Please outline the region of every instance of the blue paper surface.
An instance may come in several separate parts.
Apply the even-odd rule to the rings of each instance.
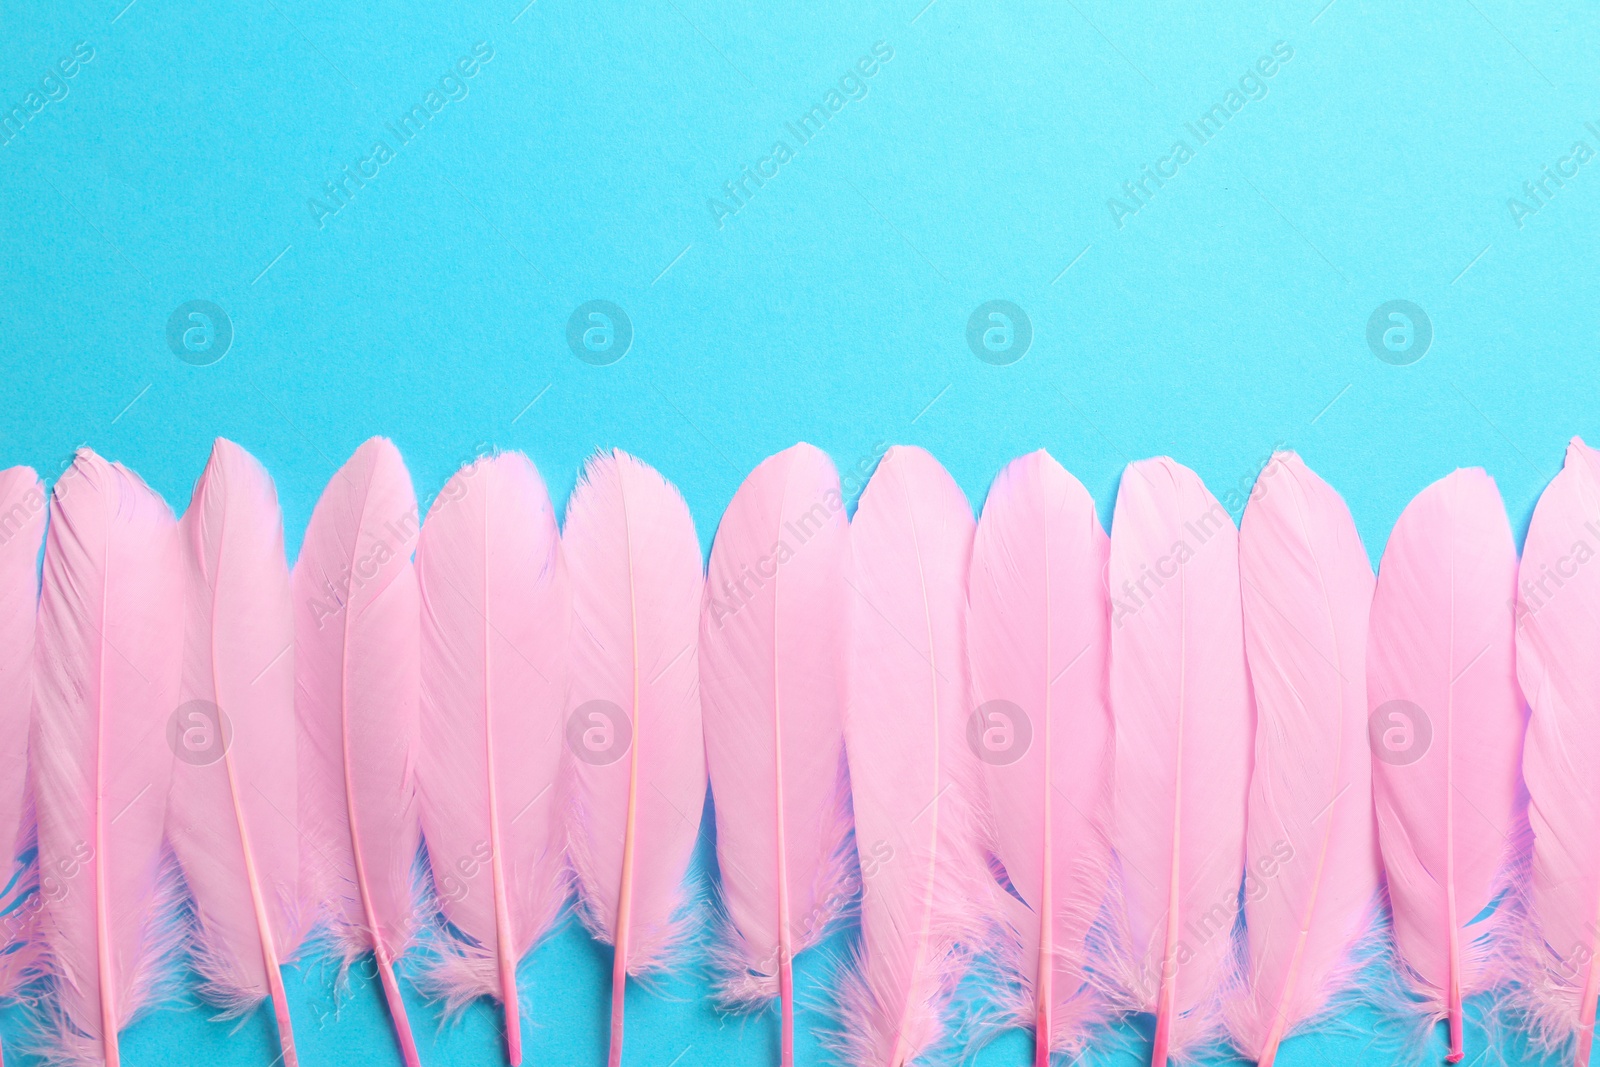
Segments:
[[[1373,560],[1409,497],[1456,466],[1484,465],[1498,481],[1519,537],[1571,434],[1600,435],[1596,361],[1600,196],[1600,14],[1578,1],[1436,0],[933,2],[415,2],[22,0],[0,17],[0,465],[29,463],[51,481],[83,442],[134,468],[181,510],[216,434],[243,443],[276,477],[293,554],[317,496],[336,467],[370,434],[396,440],[424,497],[487,445],[527,451],[561,505],[585,456],[604,446],[635,451],[684,490],[705,546],[741,477],[764,456],[804,438],[864,472],[887,442],[920,444],[944,462],[977,506],[1004,461],[1045,446],[1091,489],[1106,519],[1125,462],[1163,452],[1195,468],[1219,496],[1246,487],[1273,448],[1292,447],[1346,496]],[[628,1063],[664,1067],[775,1063],[775,1020],[719,1017],[695,974],[629,993]],[[610,954],[567,925],[526,966],[529,1064],[599,1063],[604,1049]],[[305,1064],[398,1063],[376,988],[357,974],[335,1014],[327,970],[308,963],[290,977]],[[127,1064],[268,1064],[276,1052],[268,1016],[215,1024],[195,1007],[158,1011],[127,1034]],[[421,1000],[414,1004],[425,1064],[500,1062],[495,1012],[483,1004],[437,1038]],[[1383,1063],[1358,1017],[1353,1034],[1289,1041],[1282,1064]],[[1030,1039],[1013,1033],[975,1055],[983,1065],[1030,1063]],[[829,1063],[808,1031],[800,1062]],[[11,1010],[0,1019],[9,1046],[23,1023]],[[815,999],[823,960],[801,967]]]

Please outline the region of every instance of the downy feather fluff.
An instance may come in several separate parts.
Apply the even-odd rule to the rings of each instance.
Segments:
[[[36,636],[32,750],[39,824],[41,931],[55,980],[49,1051],[53,1058],[118,1067],[118,1034],[151,1000],[175,942],[175,879],[163,854],[162,831],[173,760],[168,727],[177,707],[183,636],[183,566],[177,526],[169,507],[131,472],[84,449],[54,488]]]
[[[45,526],[47,500],[42,486],[31,468],[18,467],[0,471],[0,739],[0,869],[0,981],[0,997],[12,997],[25,979],[36,950],[34,923],[38,898],[23,899],[37,878],[36,868],[17,862],[33,837],[31,797],[28,788],[28,736],[32,705],[32,664],[38,593],[38,562]]]
[[[626,977],[662,969],[684,933],[685,879],[703,811],[707,785],[698,678],[697,636],[703,577],[696,531],[683,497],[654,470],[626,453],[615,451],[592,458],[569,502],[563,545],[573,590],[573,626],[568,711],[564,729],[572,788],[569,847],[584,919],[598,938],[615,946],[609,1060],[611,1067],[621,1063]]]
[[[1089,938],[1110,877],[1111,725],[1108,699],[1109,603],[1104,580],[1110,545],[1086,489],[1045,452],[1039,451],[1009,463],[989,491],[976,534],[969,584],[969,651],[978,743],[996,852],[1017,895],[997,894],[1015,937],[1013,960],[1023,995],[1012,1015],[1036,1029],[1036,1067],[1048,1067],[1050,1052],[1076,1053],[1084,1046],[1089,1026],[1103,1017],[1102,1004],[1088,987]]]
[[[1231,1006],[1230,1022],[1235,1042],[1247,1056],[1269,1066],[1284,1038],[1321,1016],[1351,977],[1353,949],[1375,918],[1380,872],[1371,791],[1371,754],[1368,746],[1366,662],[1368,620],[1374,584],[1370,563],[1342,498],[1290,451],[1275,454],[1258,478],[1242,519],[1239,550],[1246,650],[1256,706],[1256,740],[1247,819],[1245,905],[1248,984]]]
[[[1424,490],[1403,511],[1385,547],[1371,611],[1367,681],[1375,809],[1396,941],[1413,1012],[1431,1022],[1449,1018],[1450,1063],[1463,1058],[1462,998],[1493,988],[1506,976],[1495,952],[1507,910],[1499,907],[1480,923],[1478,916],[1508,885],[1521,806],[1521,751],[1525,717],[1515,677],[1513,609],[1518,554],[1494,479],[1481,469],[1457,470]]]
[[[519,962],[550,928],[565,901],[564,853],[557,784],[568,667],[571,597],[553,510],[543,481],[532,463],[519,452],[479,460],[455,474],[438,495],[422,528],[416,562],[421,591],[422,755],[418,773],[422,820],[440,906],[452,929],[430,981],[453,1011],[479,995],[498,997],[503,1004],[510,1064],[521,1062],[521,1033],[516,970]]]
[[[299,889],[293,651],[294,629],[281,517],[273,482],[258,462],[237,444],[218,439],[180,525],[186,569],[184,664],[174,730],[176,755],[168,817],[168,834],[196,904],[196,967],[207,981],[209,997],[237,1015],[271,997],[284,1063],[297,1064],[288,1006],[279,966],[293,957],[303,933]]]
[[[1121,477],[1110,540],[1109,587],[1112,600],[1110,690],[1114,727],[1113,843],[1118,857],[1118,881],[1125,904],[1129,957],[1122,983],[1136,1008],[1157,1015],[1152,1063],[1163,1067],[1169,1056],[1183,1058],[1212,1036],[1218,1023],[1218,990],[1228,970],[1244,851],[1246,793],[1254,728],[1243,643],[1236,530],[1230,516],[1194,472],[1164,457],[1132,463]]]
[[[1518,680],[1531,709],[1522,762],[1534,845],[1523,891],[1529,927],[1523,1005],[1541,1045],[1565,1049],[1579,1067],[1590,1062],[1600,979],[1600,791],[1600,654],[1600,566],[1593,562],[1600,539],[1600,455],[1575,437],[1569,446],[1564,467],[1542,494],[1532,516],[1519,569],[1516,632]]]
[[[845,726],[859,862],[862,872],[861,943],[839,994],[847,1063],[879,1067],[904,1067],[946,1037],[949,1003],[992,900],[991,883],[983,862],[974,802],[980,788],[968,735],[965,589],[974,530],[971,508],[958,486],[932,456],[920,449],[898,446],[888,449],[862,496],[852,527],[850,691]]]
[[[764,461],[742,484],[721,520],[713,547],[700,623],[700,663],[707,766],[715,803],[718,859],[728,920],[720,944],[724,999],[747,1007],[780,998],[780,1063],[793,1063],[792,958],[818,941],[853,891],[846,847],[849,825],[846,781],[842,778],[849,530],[837,474],[826,453],[801,443]]]
[[[363,444],[331,480],[314,510],[291,579],[295,616],[296,713],[299,726],[299,817],[302,833],[301,859],[311,899],[322,902],[336,952],[345,964],[371,951],[406,1067],[418,1067],[418,1058],[395,971],[395,961],[406,949],[416,928],[418,905],[413,869],[420,833],[414,789],[419,729],[419,592],[411,554],[418,527],[417,507],[410,478],[394,445],[375,437]]]

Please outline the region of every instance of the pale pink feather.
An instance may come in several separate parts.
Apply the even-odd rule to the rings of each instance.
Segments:
[[[185,653],[174,739],[176,756],[167,831],[195,901],[197,930],[196,963],[212,998],[233,1013],[243,1013],[271,996],[285,1064],[297,1064],[287,1000],[278,966],[294,957],[303,933],[299,884],[294,696],[293,615],[281,517],[274,485],[261,464],[236,444],[218,438],[180,526],[186,563]]]
[[[1517,672],[1521,690],[1531,708],[1522,766],[1529,798],[1528,812],[1533,838],[1531,861],[1523,888],[1531,941],[1524,995],[1537,1036],[1547,1046],[1564,1048],[1579,1067],[1590,1062],[1600,984],[1600,776],[1595,769],[1600,756],[1600,568],[1594,561],[1600,542],[1600,455],[1575,437],[1569,446],[1564,467],[1543,493],[1532,516],[1519,569],[1516,630]]]
[[[1050,1052],[1076,1053],[1084,1047],[1090,1025],[1104,1018],[1103,1003],[1089,987],[1090,937],[1110,877],[1111,725],[1108,699],[1109,601],[1103,579],[1110,545],[1086,489],[1044,451],[1011,462],[990,489],[977,530],[969,586],[969,648],[975,721],[968,727],[983,767],[997,856],[1021,901],[1007,893],[996,895],[1009,914],[1018,952],[1013,962],[1028,1002],[1016,1006],[1021,1020],[1034,1025],[1037,1067],[1048,1067]]]
[[[183,563],[176,522],[168,506],[134,474],[83,449],[54,489],[36,637],[32,766],[37,794],[42,934],[55,978],[56,1010],[51,1051],[58,1058],[115,1067],[120,1061],[118,1034],[150,1000],[172,943],[170,865],[163,861],[162,832],[173,759],[167,732],[177,706],[183,637]]]
[[[1505,977],[1496,952],[1507,910],[1499,907],[1480,923],[1477,916],[1507,887],[1515,854],[1514,833],[1521,815],[1521,750],[1525,721],[1515,677],[1513,609],[1518,555],[1497,486],[1483,469],[1458,470],[1423,490],[1403,511],[1385,548],[1371,611],[1367,686],[1376,818],[1399,956],[1418,1011],[1430,1020],[1448,1016],[1451,1063],[1463,1057],[1462,999],[1493,987]]]
[[[406,1067],[417,1067],[418,1059],[395,972],[395,960],[406,950],[416,927],[418,904],[413,870],[420,834],[414,787],[419,733],[419,594],[412,553],[419,523],[411,480],[395,447],[386,439],[372,438],[334,476],[314,509],[291,580],[294,601],[296,709],[299,731],[299,819],[302,836],[301,857],[309,894],[323,905],[337,951],[346,964],[371,951]]]
[[[966,583],[974,531],[971,508],[958,486],[932,456],[920,449],[900,446],[888,449],[862,496],[852,527],[850,686],[845,728],[859,862],[862,870],[861,943],[839,994],[847,1062],[878,1067],[904,1067],[949,1035],[948,1004],[992,906],[993,886],[983,862],[975,800],[981,788],[967,730]]]
[[[1374,919],[1380,879],[1368,744],[1366,658],[1368,621],[1375,581],[1368,558],[1343,499],[1292,452],[1276,453],[1257,479],[1241,524],[1239,553],[1247,655],[1256,705],[1257,731],[1247,819],[1245,903],[1248,985],[1232,1006],[1230,1021],[1235,1041],[1249,1057],[1269,1066],[1284,1038],[1321,1017],[1351,978],[1352,952]]]
[[[1153,1064],[1192,1052],[1217,1029],[1220,986],[1228,972],[1244,852],[1246,793],[1254,723],[1244,656],[1236,529],[1230,516],[1194,472],[1164,457],[1133,463],[1121,476],[1111,536],[1108,584],[1112,600],[1110,690],[1115,734],[1113,832],[1128,938],[1127,971],[1120,981],[1135,1006],[1157,1016]]]
[[[716,813],[718,859],[729,922],[720,946],[724,998],[745,1005],[780,998],[780,1063],[793,1062],[792,957],[819,941],[852,892],[846,843],[849,824],[842,771],[849,529],[837,474],[826,453],[801,443],[763,461],[742,484],[722,517],[712,551],[700,623],[700,655],[706,757]]]
[[[38,898],[22,895],[37,885],[36,867],[16,863],[34,833],[28,774],[28,736],[32,705],[32,665],[38,592],[38,560],[45,529],[47,496],[35,473],[24,466],[0,471],[0,738],[7,739],[0,747],[0,885],[7,888],[0,901],[0,996],[13,996],[33,963],[37,945],[35,932]]]
[[[654,470],[628,454],[615,451],[592,458],[569,502],[563,545],[573,589],[573,631],[566,739],[572,787],[569,847],[584,919],[597,937],[615,946],[609,1062],[614,1067],[622,1060],[625,978],[665,967],[684,933],[685,878],[699,828],[707,786],[698,679],[698,620],[703,580],[697,534],[683,497]]]
[[[450,478],[430,509],[419,539],[416,562],[421,591],[422,755],[418,773],[422,819],[440,907],[454,930],[429,978],[452,1010],[479,996],[497,996],[503,1004],[510,1064],[521,1062],[521,1033],[516,972],[518,963],[550,928],[565,901],[564,842],[556,780],[561,761],[571,622],[571,597],[556,522],[544,483],[531,461],[518,452],[478,460]]]

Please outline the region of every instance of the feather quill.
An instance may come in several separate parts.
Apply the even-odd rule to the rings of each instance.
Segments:
[[[419,537],[417,568],[421,591],[422,755],[418,772],[422,820],[442,912],[454,931],[431,978],[453,1009],[481,995],[498,997],[503,1004],[509,1063],[517,1065],[522,1057],[516,966],[552,925],[565,899],[563,836],[557,796],[571,616],[571,594],[549,494],[533,463],[518,452],[479,460],[453,475],[435,500]]]
[[[284,1062],[292,1067],[298,1062],[279,964],[292,958],[300,940],[292,610],[280,512],[273,482],[258,462],[238,445],[219,438],[180,525],[186,568],[185,653],[175,734],[177,755],[168,813],[168,835],[196,903],[197,967],[207,980],[211,997],[233,1013],[243,1013],[270,996]]]
[[[851,892],[846,850],[849,822],[841,774],[846,630],[845,578],[849,552],[848,526],[836,471],[825,453],[801,443],[762,462],[740,487],[722,518],[712,550],[699,631],[706,763],[716,805],[717,849],[729,924],[723,940],[724,997],[738,1004],[780,998],[780,1064],[793,1064],[793,957],[818,941]]]
[[[1593,773],[1600,746],[1600,570],[1592,561],[1600,544],[1600,455],[1575,437],[1567,450],[1564,468],[1545,490],[1534,510],[1519,567],[1516,628],[1517,672],[1521,690],[1531,707],[1522,767],[1529,798],[1528,814],[1533,836],[1532,855],[1523,891],[1532,940],[1525,991],[1529,1013],[1542,1044],[1567,1047],[1578,1067],[1590,1063],[1600,985],[1600,793],[1600,777]]]
[[[0,896],[0,910],[4,923],[4,939],[0,946],[0,998],[13,996],[24,978],[33,949],[33,908],[19,893],[29,879],[27,870],[17,862],[32,833],[28,785],[28,735],[32,704],[32,663],[38,592],[38,560],[44,534],[47,502],[44,490],[33,470],[17,466],[0,472],[0,737],[7,740],[0,748],[0,880],[8,890]]]
[[[1102,1015],[1088,987],[1089,937],[1110,876],[1111,725],[1108,699],[1109,599],[1103,581],[1110,545],[1086,489],[1043,450],[1008,464],[991,488],[977,529],[969,585],[969,639],[976,726],[997,855],[1018,897],[997,893],[1018,937],[1016,968],[1032,1001],[1020,1013],[1036,1027],[1036,1067],[1048,1067],[1051,1052],[1077,1052],[1084,1046],[1088,1027]]]
[[[419,526],[411,480],[394,445],[375,437],[362,445],[330,482],[314,510],[292,576],[297,721],[299,725],[299,817],[302,833],[301,860],[310,898],[324,903],[335,948],[345,964],[371,951],[406,1067],[418,1067],[418,1058],[394,966],[415,932],[418,907],[413,870],[420,834],[414,786],[419,728],[419,596],[411,549]]]
[[[1210,1037],[1217,1024],[1218,989],[1227,972],[1244,852],[1246,792],[1254,730],[1243,643],[1236,529],[1230,516],[1194,472],[1164,457],[1133,463],[1121,477],[1110,540],[1109,585],[1112,599],[1110,691],[1114,725],[1113,842],[1117,852],[1132,974],[1124,980],[1140,1009],[1157,1015],[1152,1063],[1159,1067]]]
[[[54,488],[36,636],[32,754],[37,794],[42,934],[56,979],[55,1057],[78,1062],[120,1063],[118,1034],[152,998],[171,945],[173,895],[162,848],[162,830],[173,759],[166,732],[177,705],[182,653],[183,564],[176,522],[168,506],[131,472],[84,449]]]
[[[1495,482],[1481,469],[1458,470],[1421,492],[1401,514],[1385,549],[1371,611],[1367,680],[1376,816],[1397,944],[1412,995],[1431,1019],[1448,1017],[1451,1063],[1463,1058],[1462,999],[1495,986],[1504,977],[1492,953],[1506,912],[1500,908],[1480,923],[1475,919],[1508,885],[1514,829],[1520,813],[1520,771],[1524,716],[1515,677],[1513,610],[1518,555]]]
[[[852,527],[850,691],[845,728],[859,862],[862,870],[861,944],[839,996],[848,1062],[903,1067],[944,1039],[950,998],[961,977],[992,896],[982,855],[975,804],[980,786],[967,734],[966,584],[975,524],[965,495],[933,457],[921,449],[899,446],[888,449],[862,496]]]
[[[615,451],[592,458],[569,502],[563,545],[573,589],[573,633],[566,737],[572,789],[569,848],[585,922],[599,938],[614,945],[609,1067],[622,1061],[626,977],[663,968],[684,933],[685,878],[698,832],[707,785],[698,678],[698,619],[703,580],[696,530],[682,496],[654,470],[626,453]]]
[[[1374,580],[1369,561],[1343,499],[1292,452],[1275,453],[1256,482],[1242,520],[1239,553],[1247,655],[1257,711],[1256,744],[1247,815],[1245,912],[1250,987],[1236,999],[1232,1020],[1235,1041],[1264,1067],[1274,1062],[1281,1041],[1297,1027],[1316,1019],[1350,976],[1351,951],[1373,919],[1380,878],[1368,748],[1366,666],[1367,632]]]

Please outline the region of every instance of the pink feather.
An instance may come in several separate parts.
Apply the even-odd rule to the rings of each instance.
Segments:
[[[1600,538],[1600,455],[1575,437],[1569,446],[1564,467],[1542,494],[1532,517],[1519,570],[1516,637],[1518,680],[1531,709],[1522,768],[1529,796],[1529,816],[1533,837],[1531,863],[1523,890],[1534,946],[1525,993],[1538,1037],[1547,1045],[1568,1047],[1578,1067],[1590,1062],[1600,982],[1600,778],[1594,771],[1600,752],[1600,567],[1592,564]]]
[[[1506,912],[1503,908],[1475,926],[1473,921],[1507,886],[1513,854],[1512,834],[1520,817],[1520,769],[1524,716],[1515,678],[1513,611],[1518,554],[1495,482],[1481,469],[1459,470],[1426,488],[1405,508],[1386,545],[1371,611],[1367,681],[1376,815],[1396,938],[1410,990],[1430,1020],[1449,1016],[1450,1062],[1462,1060],[1462,998],[1496,986],[1503,976],[1492,954]]]
[[[1123,979],[1139,1008],[1157,1015],[1152,1063],[1188,1054],[1216,1028],[1219,988],[1228,970],[1244,852],[1245,804],[1253,726],[1243,642],[1236,531],[1230,516],[1192,471],[1164,457],[1132,463],[1121,478],[1110,541],[1109,585],[1112,598],[1110,687],[1115,739],[1113,824],[1133,974]]]
[[[278,966],[294,956],[303,933],[299,895],[293,652],[294,626],[280,512],[273,482],[259,463],[239,446],[219,438],[180,526],[187,568],[185,656],[175,734],[177,756],[168,813],[168,834],[197,904],[197,966],[208,982],[210,995],[233,1013],[242,1013],[271,997],[284,1061],[292,1067],[297,1063],[287,999]]]
[[[32,836],[32,812],[28,787],[28,735],[32,704],[32,664],[38,593],[38,559],[45,528],[47,497],[35,473],[24,466],[0,471],[0,736],[9,739],[0,749],[0,872],[0,886],[9,883],[9,892],[0,897],[4,918],[3,940],[0,944],[0,997],[13,996],[24,979],[35,952],[34,924],[37,896],[19,904],[31,882],[36,886],[36,873],[15,863]]]
[[[1351,952],[1374,918],[1380,873],[1371,791],[1371,755],[1368,746],[1366,660],[1368,620],[1374,586],[1371,566],[1344,501],[1291,451],[1275,454],[1257,480],[1242,520],[1239,554],[1247,654],[1258,716],[1247,822],[1245,912],[1250,987],[1235,1002],[1231,1020],[1236,1044],[1265,1067],[1274,1062],[1282,1039],[1327,1011],[1332,997],[1351,978]]]
[[[498,996],[503,1003],[510,1064],[521,1063],[521,1033],[516,971],[519,962],[551,927],[564,902],[563,839],[556,785],[561,756],[572,602],[555,519],[544,483],[530,460],[516,452],[479,460],[452,476],[433,504],[420,536],[416,560],[422,600],[422,755],[418,774],[422,819],[442,912],[460,936],[449,939],[431,979],[453,1010],[478,996]]]
[[[846,606],[844,581],[849,558],[849,529],[836,471],[825,453],[801,443],[764,461],[743,483],[724,514],[714,543],[699,629],[706,757],[716,810],[718,857],[730,926],[723,938],[724,997],[736,1003],[758,1002],[777,994],[781,1004],[780,1063],[793,1063],[793,956],[816,943],[852,892],[846,848],[848,829],[847,784],[842,777]]]
[[[295,621],[296,712],[299,725],[299,817],[303,838],[301,856],[311,898],[324,903],[336,947],[346,964],[371,951],[406,1067],[418,1067],[418,1057],[395,972],[395,960],[406,950],[416,926],[418,907],[413,869],[420,833],[413,786],[418,742],[419,593],[411,553],[419,522],[410,478],[396,449],[387,439],[373,438],[361,446],[328,485],[314,510],[292,575]]]
[[[581,913],[596,936],[615,946],[609,1064],[621,1063],[626,977],[663,968],[684,933],[685,878],[699,828],[707,784],[698,681],[697,631],[703,579],[696,531],[682,496],[654,470],[627,454],[615,451],[592,458],[569,502],[563,544],[573,588],[573,625],[569,711],[565,726],[573,788],[569,850],[580,893]]]
[[[1036,1067],[1048,1067],[1051,1051],[1077,1053],[1084,1047],[1090,1026],[1105,1014],[1088,988],[1089,936],[1110,878],[1111,726],[1108,698],[1109,601],[1103,580],[1110,544],[1084,487],[1045,452],[1039,451],[1009,463],[989,492],[977,530],[969,586],[969,639],[975,721],[968,730],[977,734],[998,858],[1021,899],[998,893],[1018,940],[1015,967],[1031,1000],[1018,1013],[1036,1027]]]
[[[887,451],[863,494],[852,527],[850,696],[844,723],[859,855],[863,878],[860,948],[838,997],[845,1024],[844,1049],[849,1063],[904,1067],[945,1037],[949,1002],[992,898],[973,807],[980,787],[967,731],[966,585],[975,524],[966,497],[937,461],[922,449],[895,446]]]
[[[163,855],[162,831],[173,758],[166,733],[177,706],[182,647],[183,565],[176,523],[168,506],[132,473],[84,449],[54,489],[36,638],[32,756],[38,805],[43,937],[56,979],[55,1057],[77,1062],[119,1065],[118,1033],[151,1000],[172,945],[174,892]]]

